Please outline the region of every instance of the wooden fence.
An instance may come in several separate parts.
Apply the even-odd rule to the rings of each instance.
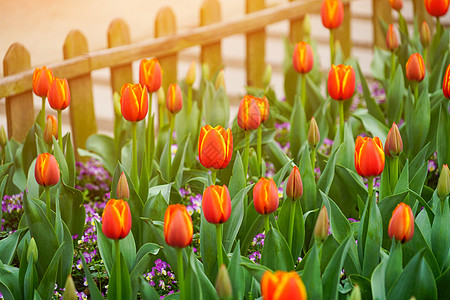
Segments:
[[[119,92],[122,85],[127,82],[132,82],[132,62],[148,57],[158,57],[164,71],[163,86],[166,91],[169,84],[177,81],[177,53],[185,48],[201,45],[201,61],[209,64],[212,73],[222,66],[221,39],[236,34],[246,34],[246,60],[247,84],[261,86],[265,65],[265,26],[285,20],[290,20],[290,37],[292,42],[300,41],[303,37],[302,24],[305,14],[319,12],[322,0],[295,0],[267,9],[264,0],[246,0],[246,15],[237,19],[222,21],[220,3],[216,0],[205,0],[200,10],[200,26],[194,29],[177,32],[176,18],[171,8],[167,7],[161,9],[156,16],[154,38],[138,43],[130,44],[130,36],[128,26],[123,20],[117,19],[111,22],[108,32],[108,49],[93,52],[89,52],[86,39],[81,32],[74,30],[68,34],[63,47],[64,61],[49,65],[55,76],[68,79],[72,98],[70,109],[71,129],[75,147],[84,147],[87,137],[97,131],[93,101],[91,71],[104,68],[111,68],[111,90]],[[24,139],[35,118],[33,108],[32,79],[33,69],[30,63],[30,54],[21,44],[12,44],[8,50],[3,61],[5,77],[0,78],[0,98],[6,98],[6,107],[8,135],[20,141]],[[391,9],[387,0],[373,0],[374,44],[384,47],[384,39],[378,25],[378,19],[382,18],[387,22],[392,22]],[[345,55],[350,56],[352,42],[350,33],[351,21],[350,7],[352,0],[343,0],[345,11],[344,23],[336,33],[336,38],[340,40]],[[412,0],[419,18],[425,18],[423,0]]]

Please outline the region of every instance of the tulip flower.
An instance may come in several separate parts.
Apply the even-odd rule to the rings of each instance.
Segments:
[[[394,210],[391,217],[388,228],[388,233],[390,238],[394,238],[402,243],[409,241],[413,238],[414,232],[414,216],[411,209],[408,205],[404,203],[400,203]]]
[[[130,208],[128,202],[121,199],[118,200],[114,199],[110,199],[107,203],[105,207],[104,211],[102,215],[102,231],[105,236],[111,239],[116,240],[125,238],[129,233],[131,229],[132,223]]]
[[[44,135],[44,139],[48,144],[52,144],[53,138],[52,138],[54,135],[55,139],[58,139],[58,122],[56,118],[52,115],[48,115],[47,117],[47,121],[45,124]]]
[[[420,82],[424,79],[426,70],[422,56],[418,53],[413,53],[409,58],[406,64],[406,76],[408,80],[413,81]]]
[[[146,117],[148,110],[148,95],[146,86],[139,84],[131,84],[127,83],[122,86],[120,102],[121,106],[121,111],[123,116],[127,121],[132,122],[137,122],[142,120]]]
[[[333,29],[338,28],[342,24],[344,16],[344,8],[343,4],[341,0],[323,0],[321,7],[321,17],[323,26],[329,29]]]
[[[307,292],[305,287],[300,277],[297,272],[293,271],[289,272],[281,271],[277,271],[274,273],[268,270],[269,271],[265,271],[261,279],[261,294],[263,300],[286,300],[290,299],[294,300],[307,300]]]
[[[386,36],[386,45],[387,49],[393,52],[394,51],[398,48],[399,44],[397,34],[393,25],[394,24],[389,24]]]
[[[288,243],[290,249],[292,245],[293,230],[295,217],[296,204],[296,200],[301,198],[303,194],[303,186],[299,170],[297,166],[294,166],[288,178],[286,186],[286,195],[293,200],[292,206],[290,211],[289,228]]]
[[[295,46],[293,54],[293,66],[295,70],[299,73],[304,74],[308,73],[312,70],[314,62],[314,56],[313,51],[311,47],[308,43],[302,41],[298,43]]]
[[[436,189],[438,197],[443,200],[450,194],[450,171],[447,164],[444,164],[441,170]]]
[[[388,133],[385,143],[384,149],[385,155],[389,156],[390,157],[399,156],[403,150],[403,144],[401,136],[398,128],[395,122],[394,121],[391,128]]]
[[[262,176],[259,181],[255,185],[253,189],[253,201],[255,209],[258,213],[264,215],[265,223],[265,233],[267,234],[269,230],[269,214],[277,210],[279,203],[278,189],[273,179],[268,180]]]
[[[449,6],[449,0],[424,0],[425,7],[427,11],[430,15],[435,17],[438,18],[446,14],[448,10]]]
[[[224,71],[222,68],[217,75],[215,83],[215,89],[218,90],[221,86],[225,91],[225,82]]]
[[[209,125],[206,125],[201,128],[200,133],[198,147],[198,151],[200,163],[206,168],[222,169],[227,167],[231,159],[233,151],[233,137],[230,127],[226,130],[220,125],[213,128]]]
[[[117,198],[122,199],[128,199],[130,194],[129,189],[129,188],[126,176],[124,172],[122,172],[119,178],[117,185],[116,194]]]
[[[180,87],[176,84],[171,84],[169,87],[166,99],[166,106],[169,111],[173,114],[175,114],[179,112],[182,108],[183,102],[182,95]]]
[[[444,96],[448,99],[450,99],[450,65],[448,65],[448,66],[445,73],[443,80],[443,84],[442,88]]]
[[[38,155],[35,165],[35,178],[38,184],[44,187],[46,195],[46,206],[47,216],[50,221],[51,219],[51,207],[49,187],[56,185],[59,181],[60,177],[60,173],[59,166],[55,158],[52,154],[47,153],[43,153]]]
[[[389,1],[391,8],[397,11],[400,11],[402,8],[403,4],[403,0],[389,0]]]
[[[226,185],[222,186],[215,185],[211,185],[204,190],[202,201],[202,208],[205,218],[209,223],[216,224],[221,224],[227,221],[231,214],[231,202],[230,195],[228,189]]]
[[[371,138],[358,136],[355,143],[355,166],[357,173],[361,176],[368,178],[378,176],[381,174],[384,168],[385,158],[382,143],[378,137]]]
[[[60,148],[63,149],[62,140],[62,111],[69,106],[70,102],[70,91],[67,79],[54,78],[49,88],[47,97],[50,105],[53,109],[57,110],[58,116],[58,139]]]
[[[155,92],[161,87],[162,79],[162,70],[158,60],[155,57],[149,60],[145,59],[141,60],[139,68],[139,82],[142,86],[146,86],[149,93]]]
[[[36,68],[33,74],[32,84],[34,93],[38,96],[42,98],[42,106],[40,114],[41,114],[40,125],[42,129],[45,122],[45,99],[47,96],[50,86],[54,79],[52,69],[47,69],[46,65],[41,68]]]

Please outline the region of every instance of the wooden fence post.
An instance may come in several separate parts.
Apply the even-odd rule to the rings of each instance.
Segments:
[[[176,19],[173,10],[169,7],[162,7],[158,12],[155,21],[155,37],[161,37],[174,35],[176,32]],[[177,83],[177,69],[178,53],[160,57],[158,59],[162,68],[163,72],[162,86],[165,93],[167,93],[168,88],[171,83]]]
[[[352,46],[351,31],[351,16],[350,1],[346,1],[345,3],[344,1],[344,18],[343,22],[340,27],[336,30],[335,39],[339,41],[345,59],[349,57],[350,57],[351,53]]]
[[[247,33],[246,38],[246,58],[247,80],[247,84],[250,86],[262,87],[262,78],[266,67],[265,60],[265,29],[263,29]],[[246,0],[246,13],[248,14],[265,8],[265,0]]]
[[[379,23],[379,19],[384,20],[387,24],[391,24],[393,22],[391,10],[392,10],[388,1],[372,0],[373,14],[372,20],[373,26],[374,45],[384,49],[386,48],[385,41],[386,41],[386,37],[383,33]]]
[[[97,129],[94,108],[92,86],[92,80],[90,74],[74,78],[69,80],[69,85],[71,96],[71,102],[69,106],[73,140],[75,149],[80,148],[85,148],[87,138],[92,134],[96,133]],[[79,30],[72,30],[68,34],[64,43],[63,50],[64,59],[68,59],[88,53],[88,45],[85,37]]]
[[[14,138],[19,141],[24,141],[29,130],[33,124],[34,120],[33,91],[26,91],[24,93],[6,98],[6,109],[8,133],[9,138]],[[5,55],[3,62],[3,68],[5,76],[21,72],[31,68],[31,64],[30,55],[27,49],[22,45],[18,43],[15,43],[10,46]]]
[[[304,16],[303,14],[300,18],[294,19],[290,21],[290,28],[289,35],[291,43],[295,44],[303,40],[304,38],[303,21],[304,23]],[[289,0],[290,2],[297,1],[299,0]]]
[[[130,44],[130,39],[129,28],[125,21],[122,19],[117,18],[112,21],[108,29],[108,48],[111,48],[124,45]],[[120,94],[121,88],[125,83],[133,83],[132,72],[132,67],[131,63],[112,67],[110,68],[111,76],[111,85],[113,94],[116,92]]]
[[[413,4],[414,12],[414,16],[416,16],[418,20],[419,31],[424,20],[425,21],[426,21],[431,30],[432,28],[433,30],[435,22],[434,18],[429,15],[425,7],[424,2],[423,0],[412,0]]]
[[[221,48],[221,41],[201,46],[201,64],[205,63],[209,66],[210,74],[212,75],[219,71],[223,67],[222,63]],[[200,26],[204,26],[216,23],[221,21],[221,9],[220,4],[218,0],[205,0],[201,6],[200,15]]]

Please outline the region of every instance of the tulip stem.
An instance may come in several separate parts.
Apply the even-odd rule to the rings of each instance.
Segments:
[[[222,224],[216,224],[216,239],[217,247],[218,265],[218,269],[220,269],[220,268],[223,263],[222,243]]]
[[[170,114],[170,120],[169,122],[170,126],[169,135],[169,139],[168,158],[168,178],[169,182],[171,178],[171,165],[172,167],[171,158],[171,149],[173,141],[173,137],[175,118],[175,114]]]
[[[290,211],[289,228],[289,233],[288,238],[289,248],[292,254],[292,248],[293,232],[295,216],[295,212],[297,200],[296,202],[295,199],[292,199],[292,206]]]
[[[340,118],[339,120],[340,124],[339,128],[340,132],[340,144],[343,144],[344,140],[344,103],[343,101],[339,101],[339,110]]]
[[[192,86],[190,85],[188,85],[188,92],[187,107],[188,115],[190,115],[192,108]]]
[[[64,153],[63,149],[62,136],[62,110],[57,110],[58,122],[58,140],[61,151]]]
[[[176,251],[177,256],[178,272],[178,277],[179,295],[180,297],[179,298],[180,300],[184,300],[184,293],[185,289],[184,284],[183,263],[183,259],[182,248],[178,248],[177,246]]]
[[[314,174],[316,159],[316,147],[312,147],[314,148],[311,148],[311,152],[310,156],[311,160],[311,165],[313,173]]]
[[[335,57],[335,47],[334,34],[334,30],[332,29],[330,29],[330,57],[331,65],[335,64],[334,63]]]
[[[268,233],[270,228],[270,220],[269,218],[270,214],[266,214],[264,215],[265,231],[265,232],[266,237]]]
[[[41,114],[40,125],[43,131],[45,128],[45,105],[46,97],[44,97],[46,96],[42,97],[42,103]]]
[[[391,51],[391,65],[390,80],[391,82],[394,78],[396,66],[395,63],[395,52],[393,51]]]
[[[146,138],[146,152],[147,166],[148,170],[150,170],[152,166],[152,162],[150,154],[151,148],[151,142],[153,127],[152,121],[153,121],[151,114],[151,106],[149,106],[149,110],[147,118]],[[151,104],[152,100],[153,93],[149,93],[150,104]],[[148,175],[151,176],[151,174]]]
[[[244,166],[244,177],[246,181],[247,179],[248,170],[249,156],[250,138],[250,131],[245,130],[245,146],[243,162]]]
[[[138,187],[138,181],[137,152],[137,124],[136,122],[132,122],[132,168],[131,173],[133,184],[136,190]]]
[[[51,204],[50,193],[50,189],[49,187],[45,187],[46,205],[46,210],[47,216],[50,222],[51,223],[52,223],[51,214]]]
[[[301,102],[305,111],[306,111],[306,74],[301,74]]]
[[[115,257],[117,281],[117,294],[119,298],[120,300],[122,296],[121,293],[121,274],[120,255],[120,244],[119,246],[120,241],[119,239],[115,239],[114,241],[115,251]]]
[[[262,176],[262,156],[261,152],[262,144],[262,125],[260,125],[257,130],[257,153],[258,171],[258,175],[261,176]]]
[[[393,192],[395,188],[398,178],[398,170],[399,158],[398,156],[394,156],[390,161],[390,178],[391,192]]]
[[[424,64],[426,70],[427,68],[427,59],[428,47],[424,47],[423,54]]]
[[[162,128],[164,124],[163,120],[164,122],[164,106],[159,104],[158,103],[159,111],[159,132],[161,132],[161,128]]]
[[[212,185],[215,185],[217,174],[217,170],[215,169],[211,169],[211,177]]]
[[[418,82],[414,84],[414,97],[415,103],[414,101],[414,106],[418,104],[415,104],[418,102],[419,94],[419,84]]]
[[[373,191],[373,177],[369,177],[368,180],[368,193],[369,201],[373,200],[372,199]]]

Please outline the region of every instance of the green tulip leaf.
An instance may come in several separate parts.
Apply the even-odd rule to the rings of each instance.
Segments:
[[[320,267],[319,253],[316,242],[313,246],[307,255],[304,260],[304,269],[302,279],[305,285],[307,292],[308,297],[311,299],[322,299],[322,293],[323,295],[322,289]]]
[[[323,201],[323,203],[327,209],[330,226],[331,232],[337,242],[341,244],[348,239],[351,235],[351,230],[349,222],[345,216],[341,211],[334,201],[326,195],[321,191],[319,191]]]
[[[85,276],[88,283],[88,287],[90,292],[90,296],[92,300],[100,300],[104,299],[101,293],[98,288],[96,283],[93,279],[91,274],[89,270],[89,266],[87,265],[85,260],[84,255],[80,255],[82,262]]]
[[[123,253],[120,253],[120,263],[115,260],[110,276],[108,286],[108,299],[121,299],[125,300],[128,299],[132,299],[132,295],[130,277],[126,264]]]
[[[308,133],[307,129],[308,129],[306,117],[305,112],[303,106],[301,102],[300,95],[296,95],[294,101],[294,106],[290,120],[291,127],[296,129],[290,131],[290,146],[292,157],[296,158],[301,147],[306,142],[308,137]]]
[[[139,289],[142,299],[151,300],[159,300],[160,298],[160,296],[156,291],[144,278],[140,277],[138,278],[139,288]],[[167,297],[165,297],[165,299],[170,299]]]
[[[361,84],[363,91],[363,96],[365,101],[368,108],[368,112],[378,120],[381,122],[385,122],[385,117],[379,106],[376,102],[372,96],[366,79],[364,75],[361,70],[359,63],[357,63],[357,69],[358,77],[360,78]]]
[[[23,228],[16,231],[12,234],[5,238],[1,240],[0,241],[0,261],[7,265],[11,264],[12,261],[17,247],[19,242],[27,231],[27,228]]]
[[[271,269],[263,265],[260,265],[255,263],[248,258],[242,256],[241,259],[241,266],[243,266],[259,283],[265,271],[271,271]]]
[[[305,226],[303,218],[303,214],[300,202],[303,199],[297,199],[295,205],[293,234],[292,241],[292,248],[288,250],[291,250],[292,258],[295,262],[301,254],[303,247],[305,236]],[[294,202],[290,199],[286,199],[283,204],[279,213],[277,221],[279,228],[280,232],[284,237],[288,243],[289,232],[290,214],[293,209]]]
[[[228,267],[228,271],[230,279],[232,284],[233,290],[233,299],[243,299],[244,295],[245,287],[245,283],[244,270],[241,264],[242,261],[240,251],[240,241],[237,241],[237,243],[231,257]]]
[[[49,266],[44,275],[40,281],[39,285],[37,288],[39,295],[44,299],[50,299],[54,290],[54,287],[56,282],[59,264],[65,247],[65,242],[63,242],[54,255]]]
[[[289,271],[294,269],[294,265],[293,261],[288,245],[286,241],[282,235],[277,229],[271,228],[265,237],[263,250],[261,256],[261,264],[273,270],[280,270]]]
[[[145,271],[148,267],[152,259],[151,255],[157,255],[161,248],[159,245],[151,243],[146,243],[141,247],[136,255],[136,259],[134,265],[130,274],[131,285],[132,291],[132,299],[136,299],[138,291],[140,285],[139,280],[140,277]]]
[[[441,269],[444,269],[446,263],[448,264],[450,244],[450,217],[449,200],[449,196],[442,202],[437,202],[436,213],[432,226],[431,237],[431,247]]]

